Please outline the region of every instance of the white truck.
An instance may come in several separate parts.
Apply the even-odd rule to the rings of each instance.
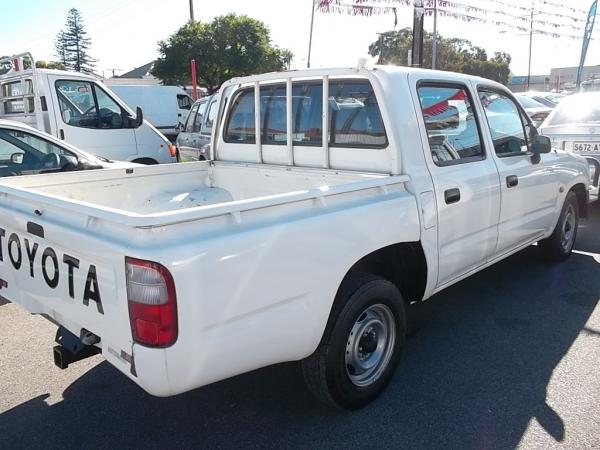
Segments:
[[[556,261],[567,259],[574,245],[579,218],[586,214],[589,176],[587,163],[580,157],[550,148],[550,139],[539,135],[512,94],[499,84],[483,79],[451,73],[385,66],[372,69],[314,69],[233,79],[221,87],[219,109],[213,132],[212,160],[177,165],[16,177],[0,183],[0,295],[60,325],[53,357],[60,368],[97,352],[150,394],[167,397],[271,364],[301,359],[307,385],[321,400],[349,410],[364,405],[380,393],[392,375],[405,340],[407,303],[417,302],[536,242],[541,252]]]
[[[176,136],[179,131],[179,125],[185,121],[189,113],[193,103],[191,96],[185,92],[182,88],[177,86],[117,84],[120,80],[116,78],[107,80],[107,84],[113,92],[131,108],[134,109],[138,106],[142,108],[145,119],[161,132],[167,136]]]
[[[56,137],[91,154],[111,160],[117,160],[148,164],[177,162],[176,148],[155,128],[143,119],[142,109],[138,108],[135,113],[120,99],[96,78],[83,73],[35,68],[35,60],[28,52],[0,60],[0,118],[22,122]]]

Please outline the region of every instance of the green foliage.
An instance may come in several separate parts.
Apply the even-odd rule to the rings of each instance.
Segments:
[[[492,58],[488,58],[486,51],[482,48],[475,46],[468,40],[456,38],[444,38],[438,34],[436,68],[442,70],[470,74],[480,76],[506,84],[509,78],[511,58],[509,54],[502,52],[496,52]],[[373,56],[380,56],[380,64],[408,65],[408,52],[412,47],[412,28],[405,28],[397,31],[391,31],[383,33],[380,38],[369,46],[369,53]],[[423,63],[424,68],[430,68],[432,59],[432,34],[426,32],[424,36]]]
[[[37,69],[38,68],[51,69],[62,70],[66,70],[66,68],[63,63],[55,61],[51,61],[47,62],[43,60],[37,60],[35,64]]]
[[[67,15],[66,28],[58,33],[55,42],[55,55],[61,64],[68,69],[78,71],[92,71],[96,60],[90,56],[88,52],[91,45],[91,39],[87,37],[87,33],[84,29],[83,20],[80,13],[77,9],[73,8],[68,11]]]
[[[189,22],[164,41],[159,42],[159,57],[154,65],[153,74],[168,84],[187,84],[190,79],[190,60],[195,58],[197,70],[198,79],[204,83],[210,93],[216,91],[224,81],[233,77],[280,70],[288,67],[293,54],[288,50],[271,45],[270,33],[265,24],[260,21],[244,15],[229,14],[224,16],[216,17],[211,23]]]

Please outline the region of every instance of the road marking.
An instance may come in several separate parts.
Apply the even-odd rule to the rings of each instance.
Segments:
[[[582,251],[574,250],[571,252],[578,254],[586,256],[590,256],[593,257],[596,261],[600,263],[600,254]]]

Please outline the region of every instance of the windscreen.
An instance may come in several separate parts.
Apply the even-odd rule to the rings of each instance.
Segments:
[[[596,124],[600,123],[600,96],[587,94],[570,98],[566,101],[561,102],[556,108],[554,113],[550,119],[549,125],[553,126],[573,124]]]
[[[517,98],[520,104],[525,108],[537,108],[544,107],[546,106],[537,101],[529,97],[522,95],[518,95]]]

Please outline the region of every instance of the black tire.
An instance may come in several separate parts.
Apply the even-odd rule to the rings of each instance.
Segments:
[[[557,262],[566,260],[571,254],[576,238],[579,221],[579,208],[577,196],[573,191],[569,191],[565,199],[562,210],[555,228],[551,236],[539,242],[540,249],[544,258],[550,261]],[[567,232],[572,232],[567,238]]]
[[[387,280],[373,275],[358,275],[347,279],[341,287],[336,297],[322,340],[314,353],[302,361],[302,368],[306,385],[318,399],[332,406],[345,409],[354,409],[362,407],[376,398],[389,382],[397,364],[405,341],[406,327],[406,318],[404,301],[397,287]],[[366,312],[371,310],[385,312],[389,322],[395,329],[395,338],[390,340],[391,330],[387,335],[386,349],[377,370],[378,375],[373,375],[373,382],[365,386],[359,386],[351,380],[350,370],[347,366],[347,348],[350,343],[350,333],[360,325],[359,317],[364,319]],[[361,348],[362,338],[354,337],[356,348]],[[369,332],[367,328],[363,337]]]

